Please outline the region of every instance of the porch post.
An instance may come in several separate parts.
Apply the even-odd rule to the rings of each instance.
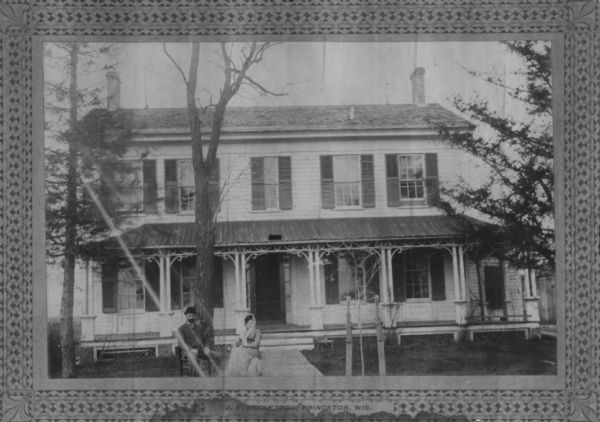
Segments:
[[[467,299],[466,298],[466,286],[464,269],[463,246],[458,247],[454,246],[452,247],[453,267],[454,285],[455,297],[454,304],[455,302],[455,316],[457,325],[463,328],[466,324]],[[459,328],[458,338],[462,337],[462,328]]]
[[[246,255],[243,251],[242,253],[236,253],[234,264],[236,268],[236,291],[237,307],[235,311],[236,322],[235,320],[237,334],[242,334],[245,329],[244,322],[244,318],[249,312],[247,300],[246,269],[247,260],[246,259]]]
[[[380,269],[379,273],[380,291],[381,300],[380,304],[382,308],[382,322],[384,327],[389,327],[393,324],[391,313],[393,304],[391,302],[389,298],[390,294],[388,268],[387,262],[388,250],[389,249],[381,248],[379,253],[380,261]]]
[[[84,314],[81,318],[81,341],[94,341],[95,322],[96,316],[93,309],[93,277],[90,270],[90,264],[88,260],[85,261],[85,284],[84,288],[85,294],[85,305]]]
[[[395,298],[394,297],[393,281],[392,260],[392,250],[387,248],[386,253],[386,259],[387,281],[387,286],[389,294],[388,298],[390,303],[394,303]]]
[[[173,334],[172,319],[173,312],[169,312],[168,305],[169,302],[168,289],[167,285],[170,284],[170,265],[170,256],[161,253],[159,257],[159,290],[160,288],[159,296],[160,300],[159,309],[160,309],[159,316],[159,327],[160,337],[171,337]]]
[[[317,306],[323,306],[322,292],[322,288],[323,284],[321,280],[321,270],[320,272],[321,262],[320,252],[318,249],[314,251],[314,266],[315,276],[316,298],[315,302]]]
[[[318,250],[309,250],[308,253],[309,286],[310,294],[310,308],[309,306],[311,323],[311,329],[318,330],[323,329],[322,312],[322,307],[319,303],[319,281],[316,277],[321,274],[317,267],[320,262]]]

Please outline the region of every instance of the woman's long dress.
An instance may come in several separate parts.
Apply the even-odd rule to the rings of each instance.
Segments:
[[[259,350],[255,348],[244,346],[244,342],[240,342],[239,345],[234,344],[226,367],[225,374],[227,376],[260,376],[262,373],[262,363],[261,365]],[[253,342],[254,338],[249,338],[246,342]]]

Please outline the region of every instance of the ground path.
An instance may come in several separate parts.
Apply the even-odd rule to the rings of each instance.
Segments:
[[[322,373],[308,361],[302,353],[298,350],[272,349],[264,349],[260,351],[263,368],[263,376],[295,376],[312,377],[316,376],[321,377]]]

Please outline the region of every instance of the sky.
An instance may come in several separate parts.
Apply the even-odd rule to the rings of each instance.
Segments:
[[[507,52],[505,47],[496,42],[408,42],[355,43],[341,42],[297,42],[275,45],[267,51],[263,61],[250,70],[250,75],[272,91],[287,93],[283,96],[264,96],[251,89],[244,89],[232,100],[231,105],[243,106],[258,105],[340,105],[363,104],[398,104],[411,102],[410,74],[415,67],[425,67],[426,101],[439,103],[452,109],[451,100],[458,93],[466,96],[479,95],[495,100],[494,107],[501,111],[507,108],[503,91],[477,78],[470,76],[465,69],[506,77],[508,83],[517,86],[520,81],[512,75],[523,65],[518,58]],[[185,107],[185,92],[181,76],[164,52],[162,43],[125,44],[114,58],[121,81],[121,107]],[[221,78],[217,44],[203,44],[201,50],[201,65],[199,75],[199,104],[207,105],[210,98],[217,99]],[[168,44],[167,49],[186,73],[189,63],[189,46],[182,44]]]
[[[524,115],[524,106],[508,97],[503,90],[469,74],[468,70],[504,78],[506,85],[514,87],[522,85],[523,77],[517,75],[523,65],[520,59],[498,42],[377,42],[356,43],[344,42],[288,42],[275,45],[266,52],[263,61],[252,68],[248,74],[270,90],[287,94],[282,96],[261,95],[252,89],[242,89],[229,104],[233,106],[336,105],[369,104],[403,104],[412,102],[410,75],[415,67],[423,67],[425,71],[425,95],[427,103],[438,103],[456,112],[451,99],[460,94],[464,99],[485,98],[500,115]],[[95,60],[100,64],[114,67],[121,79],[121,108],[185,107],[185,87],[180,73],[165,53],[163,43],[121,43],[112,55],[98,54]],[[198,99],[199,106],[207,105],[212,97],[216,101],[222,78],[217,44],[205,43],[201,44]],[[48,303],[50,316],[58,315],[60,300],[60,272],[49,271]],[[169,43],[165,47],[182,69],[187,72],[191,48],[185,43]],[[81,76],[81,84],[98,88],[101,96],[105,95],[105,70],[85,74]],[[46,82],[64,79],[63,71],[56,69],[47,59],[43,67]]]

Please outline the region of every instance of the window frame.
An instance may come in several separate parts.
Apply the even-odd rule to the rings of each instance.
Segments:
[[[263,181],[265,209],[261,211],[277,211],[281,210],[279,194],[279,188],[280,184],[279,175],[279,156],[264,156],[260,157],[263,161]],[[277,181],[276,183],[267,183],[266,178],[267,171],[265,171],[266,167],[265,163],[267,159],[271,160],[275,162],[275,174]],[[267,187],[275,187],[275,199],[276,207],[269,207],[267,197]]]
[[[116,291],[116,305],[115,309],[117,314],[136,314],[151,313],[150,311],[146,311],[145,302],[146,304],[146,289],[144,285],[143,280],[139,278],[133,266],[130,265],[126,267],[119,268],[117,272]],[[135,298],[136,308],[121,308],[120,303],[121,294],[120,293],[122,283],[131,281],[135,282],[136,287]],[[131,271],[134,277],[128,280],[122,279],[121,274],[126,271]],[[141,308],[137,307],[139,296],[138,290],[141,285]],[[136,261],[137,266],[141,264]]]
[[[134,188],[138,190],[140,194],[139,195],[140,200],[136,202],[134,207],[128,208],[121,205],[117,208],[116,212],[123,214],[144,214],[144,159],[125,159],[121,161],[128,166],[134,164],[139,167],[136,168],[139,177],[136,179],[140,181]],[[120,189],[124,188],[128,189],[125,186],[121,187],[121,185],[115,182],[115,191],[120,191]],[[129,170],[126,174],[132,174]],[[117,174],[124,172],[116,171]],[[119,199],[121,196],[119,194]]]
[[[424,153],[396,153],[396,160],[398,168],[398,195],[400,202],[419,202],[426,201],[428,196],[427,189],[427,184],[426,182],[427,178],[426,169],[427,167],[425,161],[426,161]],[[417,157],[417,156],[421,158],[422,179],[404,179],[402,173],[402,168],[400,162],[402,157]],[[420,182],[422,186],[422,196],[413,198],[408,197],[404,198],[402,195],[402,182]],[[415,185],[415,190],[419,189]]]
[[[179,208],[178,213],[183,214],[191,214],[195,212],[195,185],[193,181],[191,186],[181,184],[181,162],[189,162],[191,167],[192,173],[192,179],[193,177],[193,163],[192,159],[180,158],[175,159],[176,163],[177,171],[177,181],[178,203]],[[191,196],[191,199],[188,200],[190,205],[191,203],[190,209],[183,209],[183,194],[182,189],[190,187],[192,188],[192,195],[188,194],[188,198]]]
[[[337,155],[332,155],[332,177],[333,183],[334,205],[334,209],[343,210],[359,209],[363,209],[363,201],[361,165],[361,154],[339,154]],[[357,163],[356,167],[357,171],[358,181],[356,182],[336,182],[336,160],[343,157],[351,157],[355,159]],[[338,205],[338,197],[337,190],[338,184],[343,184],[353,183],[351,184],[358,183],[358,190],[357,194],[358,198],[358,205]]]
[[[427,254],[425,258],[426,261],[425,268],[427,282],[428,296],[426,297],[409,297],[407,293],[408,293],[408,279],[407,275],[409,272],[417,272],[417,270],[407,270],[407,259],[409,258],[408,254],[403,256],[402,265],[402,276],[404,280],[403,286],[404,290],[404,295],[406,302],[416,303],[433,302],[432,292],[431,269],[431,255]],[[411,249],[407,251],[410,255],[415,252]]]

